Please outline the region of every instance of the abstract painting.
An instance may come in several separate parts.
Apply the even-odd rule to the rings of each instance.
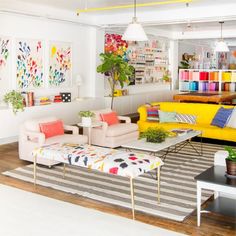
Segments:
[[[0,35],[0,98],[2,98],[4,94],[9,87],[10,83],[10,52],[11,42],[10,38],[6,37],[1,37]]]
[[[71,86],[71,78],[72,70],[71,63],[72,57],[71,44],[66,42],[50,42],[49,48],[50,52],[49,65],[49,87],[66,87]]]
[[[40,88],[44,86],[43,60],[43,54],[42,41],[38,40],[31,40],[27,39],[25,40],[16,40],[16,69],[17,87],[21,89],[31,89]]]

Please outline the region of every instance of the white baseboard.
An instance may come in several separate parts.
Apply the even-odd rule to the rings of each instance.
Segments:
[[[1,138],[0,139],[0,145],[7,144],[11,143],[18,142],[18,136],[11,136],[13,137]]]

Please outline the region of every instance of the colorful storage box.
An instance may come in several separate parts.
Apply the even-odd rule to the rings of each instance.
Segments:
[[[219,72],[209,72],[209,80],[212,81],[219,81]]]
[[[67,92],[64,92],[60,93],[60,94],[62,98],[62,102],[71,102],[71,93]]]
[[[204,81],[208,80],[209,74],[208,72],[200,72],[199,75],[200,81]]]
[[[231,72],[223,72],[222,75],[222,81],[227,82],[231,82]]]

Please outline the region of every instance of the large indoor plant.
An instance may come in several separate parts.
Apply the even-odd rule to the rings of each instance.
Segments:
[[[4,95],[3,101],[9,105],[12,109],[15,115],[18,111],[23,111],[24,109],[24,98],[21,93],[14,90],[13,90],[9,92]]]
[[[80,110],[79,115],[82,119],[82,124],[85,126],[90,126],[92,123],[92,117],[96,116],[94,115],[96,114],[90,111],[81,111]]]
[[[148,128],[147,130],[140,134],[140,138],[146,138],[146,140],[147,142],[160,143],[164,141],[165,141],[165,139],[169,136],[169,132],[165,130],[162,128]]]
[[[224,150],[228,151],[228,157],[224,160],[226,160],[226,164],[227,174],[230,175],[235,175],[236,177],[236,151],[231,147],[228,146],[224,148],[226,149]]]
[[[120,56],[113,53],[101,53],[100,56],[102,63],[102,64],[97,67],[97,72],[100,73],[107,75],[105,77],[107,78],[111,88],[111,98],[112,96],[111,105],[111,109],[113,109],[114,92],[117,84],[121,84],[120,85],[122,89],[125,83],[129,84],[129,77],[131,77],[134,73],[134,67],[130,65]]]

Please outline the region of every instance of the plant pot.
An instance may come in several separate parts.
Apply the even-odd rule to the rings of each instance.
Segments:
[[[226,164],[227,174],[230,175],[235,175],[236,177],[236,162],[232,161],[226,159]]]
[[[91,126],[92,122],[92,118],[90,117],[82,117],[82,124],[85,126],[89,126],[87,127]]]

